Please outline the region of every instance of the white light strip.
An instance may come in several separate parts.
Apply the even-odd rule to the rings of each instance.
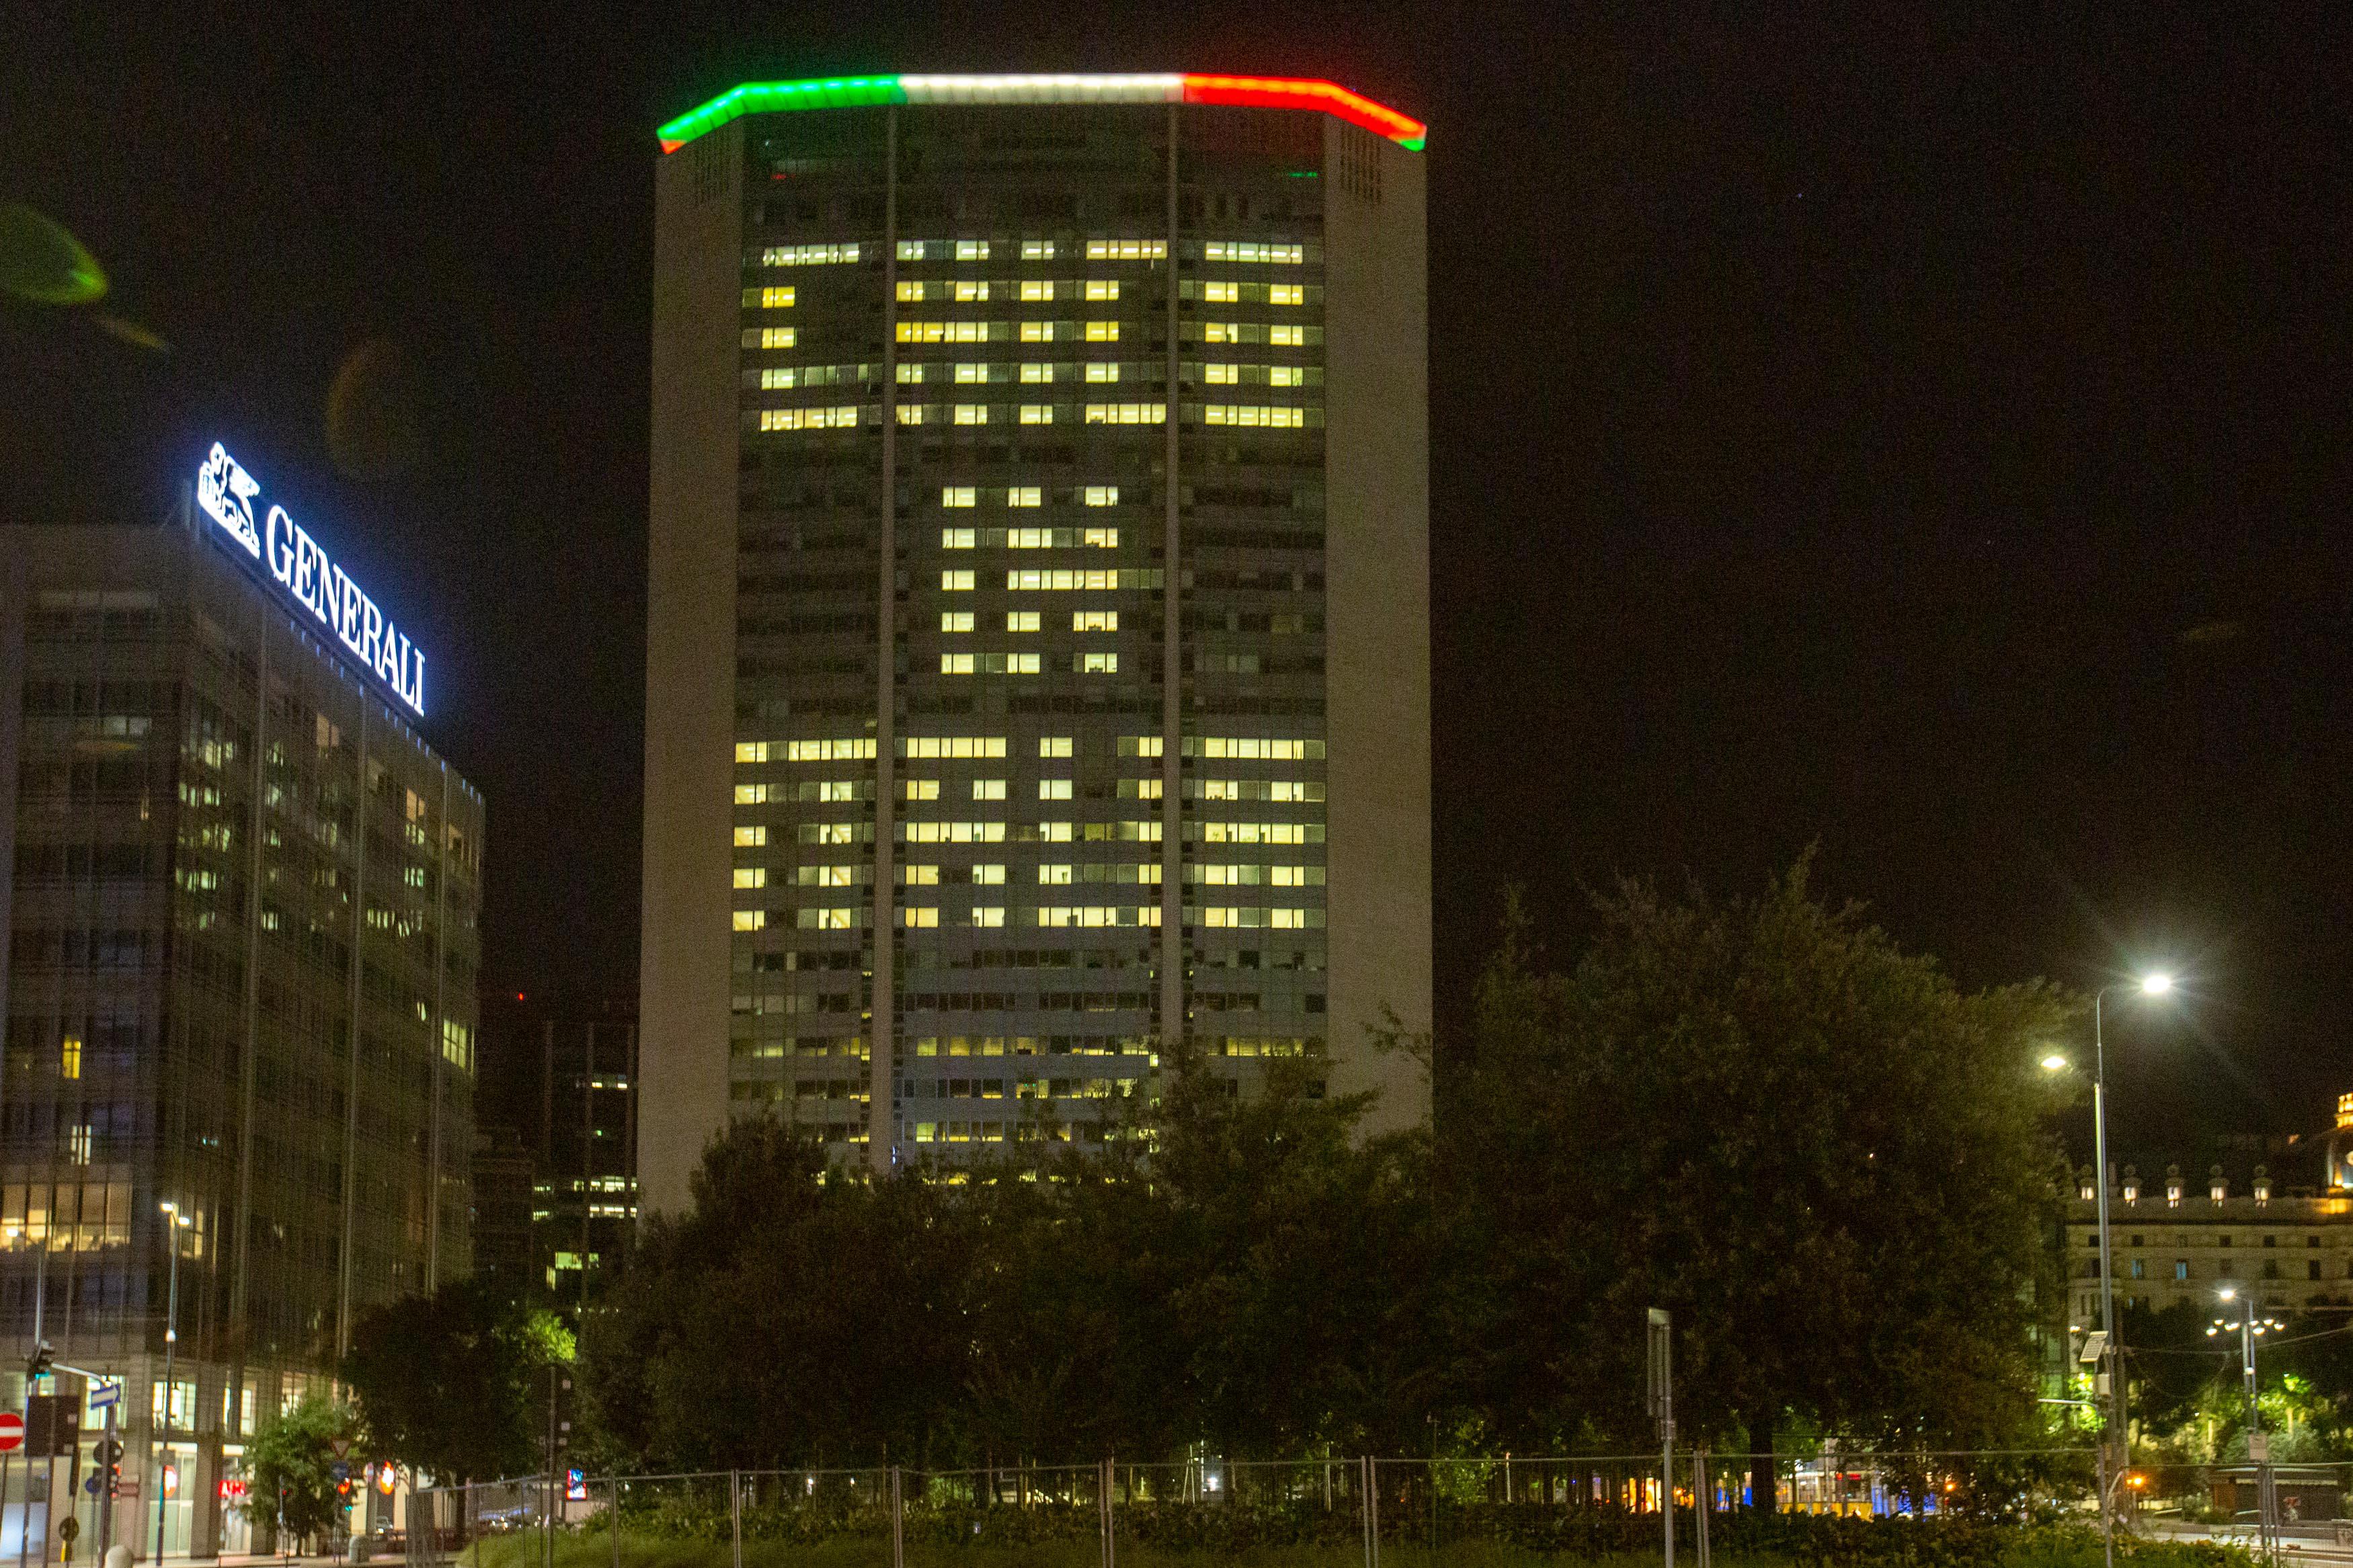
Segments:
[[[1182,101],[1185,79],[1181,74],[1091,75],[1087,74],[1033,74],[1026,75],[903,75],[899,79],[909,103],[1137,103]]]

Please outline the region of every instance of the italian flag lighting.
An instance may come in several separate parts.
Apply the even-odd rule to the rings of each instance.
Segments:
[[[1327,80],[1168,73],[1140,74],[895,75],[743,84],[664,125],[658,132],[665,154],[744,114],[891,104],[1191,103],[1324,111],[1417,152],[1426,145],[1425,124]]]

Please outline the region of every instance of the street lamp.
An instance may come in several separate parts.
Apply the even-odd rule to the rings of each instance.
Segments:
[[[176,1337],[177,1277],[181,1230],[193,1226],[193,1220],[182,1213],[175,1202],[160,1203],[159,1210],[166,1218],[166,1237],[170,1248],[170,1265],[163,1395],[156,1423],[157,1462],[153,1474],[157,1504],[155,1561],[160,1565],[164,1552],[166,1506],[164,1470],[168,1461],[168,1447]]]
[[[2121,1353],[2121,1337],[2114,1303],[2113,1269],[2105,1141],[2103,1019],[2105,997],[2109,991],[2129,986],[2148,996],[2163,996],[2173,990],[2173,976],[2157,970],[2130,982],[2121,982],[2100,987],[2094,994],[2094,1070],[2093,1078],[2093,1104],[2094,1122],[2094,1166],[2101,1303],[2101,1325],[2106,1335],[2104,1352],[2109,1362],[2113,1436],[2116,1447],[2114,1469],[2102,1475],[2101,1512],[2105,1568],[2114,1568],[2112,1487],[2111,1475],[2119,1479],[2129,1466],[2126,1389]],[[2068,1065],[2063,1056],[2054,1052],[2042,1058],[2044,1068],[2058,1071]]]
[[[2263,1554],[2268,1561],[2275,1557],[2277,1527],[2274,1487],[2266,1437],[2262,1429],[2257,1384],[2255,1341],[2265,1332],[2282,1327],[2275,1320],[2255,1318],[2255,1303],[2251,1300],[2242,1306],[2237,1322],[2217,1319],[2206,1331],[2210,1338],[2230,1330],[2240,1333],[2244,1383],[2249,1410],[2248,1437],[2249,1458],[2256,1468],[2258,1531]],[[2225,1305],[2239,1300],[2234,1287],[2222,1287],[2217,1294]]]

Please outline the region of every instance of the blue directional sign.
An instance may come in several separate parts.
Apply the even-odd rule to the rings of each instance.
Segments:
[[[339,1483],[348,1480],[351,1474],[351,1468],[348,1462],[343,1460],[336,1460],[332,1467],[332,1473],[334,1480]]]

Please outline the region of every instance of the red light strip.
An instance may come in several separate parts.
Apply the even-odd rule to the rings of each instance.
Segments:
[[[1426,138],[1426,124],[1325,80],[1215,76],[1188,74],[1184,79],[1184,102],[1288,109],[1319,110],[1402,144],[1419,147]]]

